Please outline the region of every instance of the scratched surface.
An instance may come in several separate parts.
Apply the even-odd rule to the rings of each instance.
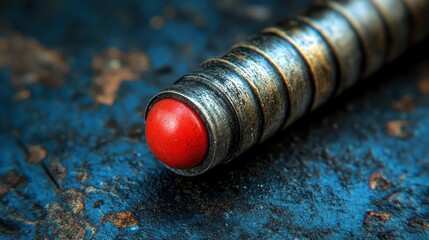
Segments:
[[[231,45],[301,8],[308,1],[195,1],[187,0],[129,1],[29,1],[19,0],[0,2],[0,237],[5,239],[104,238],[169,238],[173,239],[272,238],[325,239],[340,238],[421,239],[429,237],[429,46],[428,41],[374,77],[352,89],[336,100],[230,164],[215,169],[204,175],[192,178],[175,175],[156,162],[146,146],[142,112],[150,97],[204,60],[222,53]]]

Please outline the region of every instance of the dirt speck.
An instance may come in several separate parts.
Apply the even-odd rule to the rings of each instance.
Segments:
[[[125,212],[123,212],[111,214],[108,214],[104,216],[103,215],[102,222],[107,221],[108,221],[114,224],[116,227],[121,228],[129,227],[138,224],[138,220],[137,219],[133,213],[129,211]]]
[[[384,191],[390,188],[390,184],[386,178],[380,173],[379,172],[375,172],[370,176],[369,185],[370,189],[375,190],[373,189]]]
[[[43,161],[47,156],[47,152],[43,146],[39,145],[31,145],[27,147],[28,152],[27,161],[31,163],[39,163]]]
[[[144,135],[144,127],[143,129],[142,124],[133,124],[128,130],[128,137],[133,140],[137,140],[141,139]]]
[[[400,138],[405,139],[409,137],[410,137],[409,132],[409,124],[407,121],[399,120],[393,120],[386,123],[386,130],[387,134],[391,136]]]
[[[104,203],[104,201],[103,200],[95,200],[93,204],[93,208],[100,208],[100,205],[101,207]]]
[[[84,183],[87,181],[90,175],[88,172],[80,172],[76,175],[76,179],[81,182]]]
[[[370,226],[374,223],[380,223],[380,222],[384,223],[391,218],[390,214],[385,212],[377,212],[371,211],[366,214],[364,221],[365,226]]]
[[[5,194],[12,188],[18,185],[27,181],[27,178],[20,176],[15,172],[13,171],[11,171],[0,177],[0,195],[4,195]]]

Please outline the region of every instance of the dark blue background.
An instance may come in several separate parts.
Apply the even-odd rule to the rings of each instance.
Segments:
[[[149,238],[215,239],[224,238],[291,238],[308,239],[331,238],[427,238],[429,223],[429,95],[425,95],[429,78],[429,48],[427,42],[372,78],[360,84],[282,133],[233,162],[197,177],[183,177],[170,172],[155,160],[145,143],[143,109],[153,95],[208,58],[221,54],[233,44],[303,7],[309,1],[193,1],[189,0],[127,1],[19,1],[0,2],[0,37],[10,43],[17,36],[25,40],[14,50],[9,47],[0,48],[0,56],[7,56],[0,69],[0,232],[2,238]],[[148,59],[147,69],[139,68],[133,81],[122,81],[112,105],[97,101],[97,77],[110,76],[108,69],[103,76],[93,63],[98,56],[110,63],[105,49],[118,48],[123,58],[133,51]],[[392,137],[389,123],[400,119],[408,128]],[[43,62],[42,53],[54,55],[54,61]],[[38,154],[47,154],[46,158],[33,157],[30,153],[35,149]],[[40,77],[30,82],[32,72]]]

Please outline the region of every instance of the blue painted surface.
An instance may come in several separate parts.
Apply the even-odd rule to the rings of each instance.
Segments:
[[[0,4],[0,35],[5,38],[18,34],[26,38],[34,38],[47,48],[62,53],[69,70],[63,84],[56,88],[39,82],[24,85],[32,96],[16,100],[17,89],[12,69],[2,65],[0,72],[0,235],[3,239],[30,238],[176,238],[189,239],[248,238],[299,239],[342,238],[421,239],[428,238],[429,218],[429,96],[419,92],[418,83],[429,76],[421,71],[429,67],[429,48],[427,42],[376,76],[352,89],[339,98],[230,164],[217,168],[204,175],[192,178],[182,177],[170,172],[154,160],[145,142],[142,112],[150,97],[207,58],[220,54],[244,35],[249,35],[301,8],[307,2],[259,1],[234,2],[230,6],[224,1],[120,1],[81,1],[5,1]],[[113,105],[98,103],[92,91],[97,73],[91,68],[92,60],[110,47],[116,47],[122,51],[137,51],[148,55],[150,67],[135,80],[122,82]],[[402,120],[409,124],[408,136],[400,138],[389,135],[385,127],[391,120]],[[32,145],[40,145],[47,151],[47,157],[39,163],[29,162],[28,149]],[[392,106],[405,95],[412,97],[412,108],[402,112]],[[157,14],[164,19],[163,27],[156,29],[150,22]],[[166,5],[177,11],[174,19],[169,19]],[[264,19],[264,12],[251,13],[261,8],[272,15]],[[246,16],[244,9],[251,10]]]

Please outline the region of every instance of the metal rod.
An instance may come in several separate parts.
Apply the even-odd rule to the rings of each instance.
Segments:
[[[208,60],[195,70],[179,79],[174,85],[156,95],[149,103],[146,110],[146,116],[154,104],[164,98],[174,98],[186,102],[200,115],[207,128],[209,137],[209,151],[204,161],[197,166],[189,169],[171,169],[181,175],[198,175],[217,165],[232,160],[253,146],[265,140],[305,114],[321,105],[361,79],[369,76],[405,52],[410,45],[420,42],[429,33],[429,0],[339,0],[337,1],[320,1],[303,13],[292,17],[276,26],[263,30],[261,34],[244,43],[235,46],[221,57]]]

